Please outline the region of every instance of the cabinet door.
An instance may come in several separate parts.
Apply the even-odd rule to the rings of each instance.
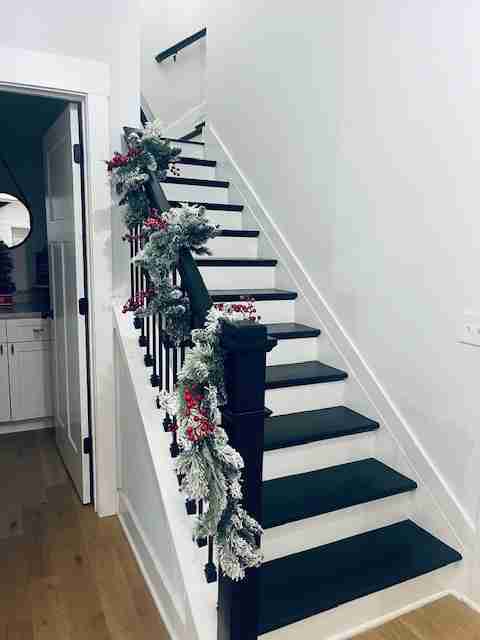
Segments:
[[[8,360],[7,343],[0,343],[0,422],[8,421],[11,419],[10,400],[9,369]]]
[[[52,379],[51,342],[33,341],[32,342],[12,343],[8,344],[8,353],[10,377],[10,389],[12,420],[23,420],[35,418],[48,417],[52,415]]]

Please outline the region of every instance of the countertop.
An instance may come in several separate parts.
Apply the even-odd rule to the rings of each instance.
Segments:
[[[4,310],[0,309],[0,320],[13,319],[18,319],[41,318],[43,314],[47,313],[51,308],[48,304],[41,302],[35,302],[31,303],[16,303],[11,310]]]

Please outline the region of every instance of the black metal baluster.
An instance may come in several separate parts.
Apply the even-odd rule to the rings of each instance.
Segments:
[[[214,555],[213,538],[212,536],[208,536],[208,560],[205,566],[204,570],[207,583],[211,583],[217,581],[217,569],[213,559]]]
[[[199,548],[203,548],[207,545],[208,541],[207,537],[199,537],[201,538],[197,538],[197,544]],[[199,500],[198,503],[198,514],[200,518],[203,514],[203,500]]]
[[[169,367],[167,371],[168,379],[168,385],[170,385],[170,375],[172,378],[172,390],[174,391],[177,383],[178,371],[177,372],[178,363],[177,347],[173,339],[168,339],[168,348],[172,350],[172,373]],[[171,454],[175,459],[179,454],[179,447],[177,433],[177,421],[176,416],[173,416],[171,429],[172,433],[172,442],[170,448]],[[171,275],[171,282],[174,287],[177,283],[177,273],[176,266],[173,265]],[[192,505],[188,503],[193,502],[187,500],[186,508],[188,514],[193,508],[197,509],[195,503]]]
[[[164,330],[163,337],[163,342],[165,353],[165,382],[164,386],[167,393],[171,392],[170,391],[170,378],[169,374],[170,362],[170,358],[168,340],[168,335]],[[172,421],[167,410],[163,425],[166,432],[170,431],[172,426]]]
[[[159,377],[157,374],[157,355],[156,351],[157,347],[157,341],[156,337],[157,329],[157,324],[160,317],[156,313],[152,317],[152,327],[153,349],[152,357],[153,371],[150,380],[152,387],[159,387]]]
[[[150,318],[148,315],[145,319],[145,324],[146,330],[145,328],[146,340],[146,352],[144,358],[144,362],[146,367],[152,367],[153,363],[151,352],[151,341],[150,322]]]
[[[147,338],[145,334],[145,318],[142,318],[141,327],[141,334],[139,338],[139,346],[143,348],[147,346],[148,342]],[[139,268],[140,292],[142,293],[146,287],[146,273],[141,265]],[[138,247],[140,251],[143,247],[142,228],[140,224],[138,227],[139,234],[139,238]],[[145,310],[146,304],[146,300],[143,306]]]
[[[135,294],[134,266],[133,262],[134,254],[134,242],[133,229],[129,229],[129,233],[130,255],[130,274],[131,294],[131,298],[133,298]]]
[[[162,391],[164,388],[163,363],[163,317],[160,313],[158,316],[158,367],[159,387]]]
[[[195,515],[197,512],[197,504],[196,500],[192,499],[186,499],[185,503],[186,511],[187,515]]]
[[[139,293],[139,275],[137,262],[133,263],[134,281],[134,297],[137,297]],[[133,232],[133,257],[135,258],[138,253],[138,225],[135,225]],[[141,317],[135,316],[134,321],[134,327],[137,329],[141,329],[143,325],[143,321]]]

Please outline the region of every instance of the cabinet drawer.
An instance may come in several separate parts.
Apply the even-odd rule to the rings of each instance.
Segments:
[[[5,340],[6,338],[6,320],[0,320],[0,341]]]
[[[34,318],[28,319],[6,320],[7,342],[18,342],[39,341],[50,340],[50,322],[48,319]]]

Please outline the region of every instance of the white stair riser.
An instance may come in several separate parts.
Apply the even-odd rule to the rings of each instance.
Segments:
[[[273,450],[265,452],[263,464],[263,479],[266,480],[298,474],[356,461],[372,457],[374,453],[375,431],[363,434],[358,434],[290,447]]]
[[[262,548],[266,561],[275,559],[303,551],[398,522],[407,518],[411,510],[412,497],[411,492],[378,500],[307,519],[291,523],[265,530],[262,540]]]
[[[462,570],[460,566],[452,565],[432,572],[381,591],[356,600],[282,628],[259,636],[263,640],[310,640],[314,639],[329,640],[345,640],[350,639],[357,635],[367,622],[371,622],[375,626],[390,618],[395,617],[406,610],[412,610],[441,595],[445,594],[457,580]]]
[[[195,158],[204,159],[204,145],[193,144],[186,142],[170,141],[171,148],[180,148],[181,150],[180,156],[189,157]]]
[[[190,164],[177,163],[176,168],[180,173],[179,177],[185,178],[206,179],[215,179],[215,167],[211,166],[207,166]],[[169,170],[167,175],[172,176],[177,176]]]
[[[229,212],[215,211],[207,210],[207,217],[211,224],[215,226],[218,226],[222,229],[242,229],[243,225],[242,212]]]
[[[265,402],[267,407],[273,411],[275,415],[280,415],[331,407],[341,405],[343,401],[345,389],[345,382],[343,381],[297,386],[270,390],[266,390]]]
[[[288,364],[313,360],[317,359],[317,338],[296,338],[294,339],[278,340],[278,344],[271,352],[267,354],[267,365]]]
[[[266,323],[279,322],[294,322],[295,312],[295,300],[279,300],[277,301],[256,301],[254,302],[257,313],[260,317],[262,322]],[[232,302],[241,303],[240,298]],[[231,304],[231,302],[226,302],[223,304]]]
[[[256,288],[260,289],[267,288],[273,288],[274,282],[275,267],[252,267],[248,266],[244,267],[226,266],[202,266],[200,271],[208,289],[251,288]]]
[[[207,246],[212,251],[212,255],[216,257],[228,257],[232,258],[243,257],[257,257],[258,253],[258,238],[240,237],[234,237],[218,236],[208,242]]]
[[[166,183],[162,183],[162,187],[168,200],[183,202],[200,202],[224,204],[229,204],[228,188],[223,187],[203,186],[184,184]]]

